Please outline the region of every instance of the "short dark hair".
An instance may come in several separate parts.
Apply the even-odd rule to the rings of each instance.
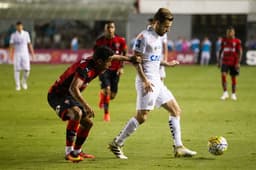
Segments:
[[[17,25],[22,25],[22,22],[21,21],[17,21],[16,24]]]
[[[166,8],[159,8],[157,12],[156,12],[154,16],[154,20],[156,20],[160,22],[161,23],[165,21],[166,20],[173,21],[174,18],[172,13]]]
[[[99,46],[95,48],[93,56],[94,60],[100,59],[104,61],[107,61],[110,57],[114,55],[114,54],[113,50],[106,46]]]
[[[227,27],[227,30],[235,30],[235,28],[231,25]]]
[[[116,23],[112,20],[109,20],[105,22],[105,25],[113,23],[115,24]]]
[[[150,18],[149,17],[148,22],[150,22],[150,23],[154,21],[154,19],[152,18]]]

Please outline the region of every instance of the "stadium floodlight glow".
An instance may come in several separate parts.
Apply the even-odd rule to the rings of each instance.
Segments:
[[[8,9],[10,7],[9,3],[0,2],[0,9]]]

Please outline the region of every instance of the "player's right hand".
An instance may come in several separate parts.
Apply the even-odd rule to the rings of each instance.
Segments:
[[[85,110],[88,117],[90,118],[95,116],[94,112],[90,106],[87,106],[83,109]]]
[[[144,88],[144,93],[146,94],[150,92],[153,92],[153,86],[154,86],[150,81],[146,80],[143,84]]]

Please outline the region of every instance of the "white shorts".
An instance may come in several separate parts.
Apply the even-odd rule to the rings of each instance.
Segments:
[[[170,90],[169,91],[165,85],[164,85],[162,81],[154,81],[156,82],[150,81],[154,84],[153,88],[153,92],[150,92],[146,94],[144,92],[143,83],[138,79],[140,78],[136,78],[136,87],[137,95],[136,110],[153,110],[155,106],[158,107],[159,107],[164,104],[171,100],[175,99],[173,95]]]
[[[29,55],[19,54],[15,54],[14,57],[14,69],[15,71],[26,70],[30,70],[30,59]]]
[[[164,66],[160,66],[160,67],[159,71],[160,75],[161,78],[165,78],[166,76],[165,67]]]

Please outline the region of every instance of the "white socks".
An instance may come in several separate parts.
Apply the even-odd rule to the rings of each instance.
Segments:
[[[183,144],[182,145],[181,135],[180,122],[180,118],[179,116],[175,117],[173,116],[169,116],[169,121],[170,131],[172,135],[174,141],[174,145],[177,146],[182,146]]]
[[[73,151],[73,146],[67,146],[66,145],[65,150],[66,155],[67,155],[71,152]]]
[[[124,143],[125,139],[133,133],[139,125],[139,123],[135,117],[132,117],[127,123],[123,130],[120,133],[116,138],[115,141],[119,146],[122,146]]]
[[[20,83],[20,71],[15,70],[14,72],[14,76],[16,87],[16,91],[17,89],[19,92],[20,89],[21,84],[22,86],[26,91],[27,87],[27,80],[29,76],[30,72],[29,70],[24,70],[22,78],[22,80]]]
[[[28,78],[30,73],[30,71],[25,70],[23,74],[22,83],[25,83],[26,84]]]

